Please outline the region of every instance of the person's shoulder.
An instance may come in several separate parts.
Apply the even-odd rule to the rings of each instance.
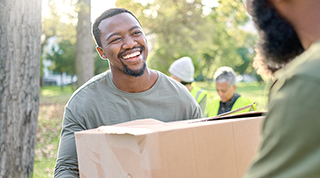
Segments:
[[[212,97],[212,101],[220,101],[221,99],[219,95],[214,96]]]
[[[183,85],[177,81],[170,77],[159,71],[155,71],[157,72],[159,77],[158,79],[160,83],[176,87],[181,88],[179,87],[183,87]]]
[[[204,95],[209,95],[209,91],[205,89],[201,88],[200,89],[201,93],[206,94]]]
[[[166,91],[167,93],[171,93],[183,98],[187,96],[188,98],[190,94],[191,98],[192,96],[188,90],[184,85],[172,78],[166,75],[159,71],[157,71],[159,75],[158,81],[159,87],[159,89],[163,91],[163,92]]]
[[[303,62],[300,66],[297,67],[297,68],[302,70],[296,70],[299,72],[297,73],[306,74],[310,77],[314,77],[318,79],[320,79],[320,41],[314,43],[307,51],[300,56],[299,56]]]
[[[254,102],[253,100],[244,96],[240,95],[237,100],[240,101],[240,100],[245,103],[250,104]]]
[[[109,70],[105,72],[97,75],[88,80],[87,82],[82,85],[73,93],[68,102],[67,105],[71,103],[74,100],[78,100],[79,99],[83,100],[89,98],[91,98],[90,94],[96,94],[94,90],[98,87],[95,87],[100,84],[104,84],[107,83],[107,78],[110,77],[111,73]],[[75,101],[77,102],[79,101]]]
[[[300,79],[313,81],[315,80],[319,81],[320,79],[320,69],[319,71],[320,65],[320,41],[319,41],[317,42],[316,42],[308,49],[305,52],[298,56],[285,67],[284,68],[280,70],[279,74],[275,74],[280,77],[281,77],[281,75],[289,79],[293,78],[294,79]]]
[[[152,70],[155,71],[157,73],[160,80],[172,80],[170,79],[174,80],[173,79],[160,71],[156,70]]]
[[[200,87],[194,82],[191,84],[193,88],[194,89],[198,91],[205,92],[203,93],[208,93],[208,90],[205,89]]]

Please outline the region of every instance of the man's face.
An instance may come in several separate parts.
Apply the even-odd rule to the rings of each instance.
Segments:
[[[292,26],[282,17],[280,15],[273,6],[268,0],[253,0],[246,3],[248,12],[252,15],[255,24],[259,32],[260,39],[258,49],[261,53],[262,61],[268,66],[268,70],[274,72],[284,66],[297,56],[303,52],[304,50],[296,33]]]
[[[147,41],[141,26],[137,20],[133,16],[128,13],[121,13],[112,17],[102,20],[99,26],[101,32],[101,36],[100,38],[102,47],[97,47],[98,52],[103,59],[108,59],[110,63],[110,67],[112,71],[117,72],[121,72],[125,74],[137,77],[143,75],[146,68],[146,60],[148,53]]]
[[[216,82],[216,89],[219,95],[222,102],[226,102],[230,100],[233,96],[236,90],[236,86],[230,86],[227,82],[223,82],[219,83]]]

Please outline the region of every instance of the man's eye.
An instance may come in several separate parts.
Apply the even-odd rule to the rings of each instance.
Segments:
[[[134,33],[133,31],[133,35],[139,35],[143,32],[139,31],[135,31]]]
[[[114,39],[113,39],[109,42],[112,43],[117,42],[121,40],[121,38],[116,38]]]

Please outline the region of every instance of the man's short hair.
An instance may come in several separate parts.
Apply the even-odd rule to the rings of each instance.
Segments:
[[[101,34],[101,32],[99,28],[98,28],[101,21],[110,17],[112,17],[118,14],[123,13],[128,13],[134,17],[138,22],[140,25],[141,26],[140,22],[139,21],[133,14],[133,13],[126,9],[122,8],[110,8],[104,12],[98,17],[96,19],[93,24],[92,29],[92,33],[94,37],[96,44],[101,47],[102,45],[100,40]]]
[[[228,86],[232,86],[236,85],[236,75],[233,69],[229,67],[225,66],[218,68],[214,75],[213,80],[217,83],[221,83],[226,82],[230,85]]]

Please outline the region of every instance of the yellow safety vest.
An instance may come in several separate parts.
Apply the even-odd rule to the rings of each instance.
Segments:
[[[193,82],[192,84],[191,84],[193,88],[192,88],[190,92],[191,94],[195,99],[199,105],[201,109],[203,116],[205,115],[208,101],[209,97],[209,92],[196,86]]]
[[[207,111],[207,116],[210,117],[217,116],[220,106],[220,97],[216,97],[208,104]],[[241,96],[237,98],[237,99],[233,105],[231,109],[231,111],[248,105],[253,103],[253,101],[247,98]],[[251,108],[255,111],[256,111],[256,105],[255,103],[252,107],[245,109],[241,111],[239,111],[233,114],[235,114],[248,112],[252,109]]]
[[[195,85],[192,85],[193,88],[192,88],[190,92],[195,99],[196,99],[197,103],[200,103],[203,99],[208,93],[209,92],[205,90],[200,88]]]

